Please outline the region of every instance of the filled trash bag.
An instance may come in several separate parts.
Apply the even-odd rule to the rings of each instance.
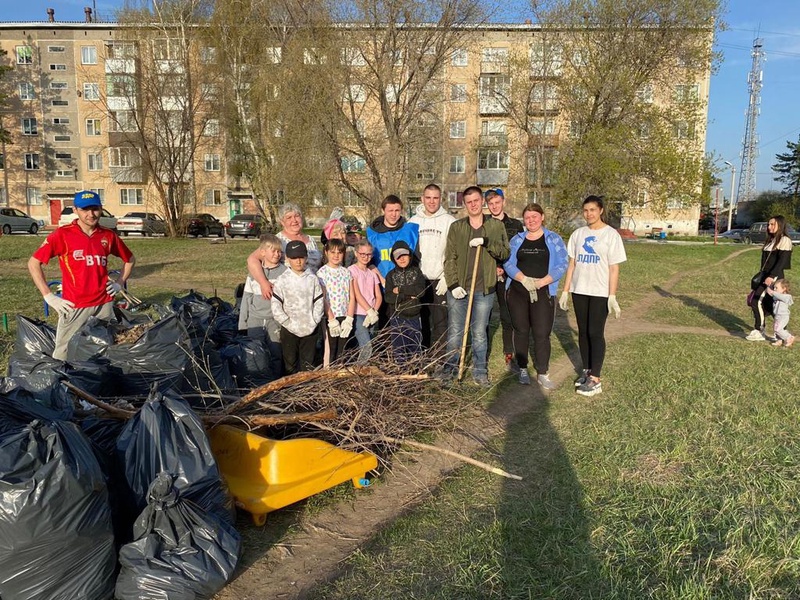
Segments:
[[[220,350],[220,355],[227,363],[231,373],[235,378],[239,388],[256,388],[278,378],[277,374],[272,371],[270,351],[261,340],[239,336],[235,338]]]
[[[71,600],[80,599],[103,600],[113,597],[116,557],[107,489],[100,469],[87,440],[74,424],[56,421],[48,423],[36,420],[14,427],[10,417],[4,415],[0,438],[0,598],[11,600]]]
[[[84,325],[68,341],[66,360],[69,363],[95,361],[105,357],[109,349],[114,343],[114,334],[119,325],[108,321],[101,320],[95,317],[90,317]]]
[[[49,394],[62,377],[55,371],[62,367],[64,363],[51,357],[55,346],[55,330],[44,322],[29,319],[18,314],[17,319],[17,331],[14,350],[9,358],[8,367],[8,375],[23,380],[25,388],[31,391]]]
[[[118,459],[125,469],[125,478],[130,491],[129,498],[134,504],[135,514],[139,514],[147,505],[148,489],[160,472],[175,473],[174,485],[184,498],[193,502],[205,511],[232,525],[235,518],[235,509],[226,485],[223,481],[202,422],[186,401],[175,395],[153,392],[137,414],[127,422],[116,442]]]
[[[109,370],[115,388],[104,395],[129,396],[147,396],[154,382],[160,391],[175,390],[182,388],[184,373],[191,360],[192,353],[187,330],[174,314],[157,322],[132,343],[115,344],[108,349],[106,356],[109,362]]]
[[[50,420],[70,420],[74,412],[74,407],[65,390],[57,381],[48,394],[26,388],[26,379],[13,377],[0,378],[0,412],[26,423],[35,419]]]
[[[134,525],[134,541],[122,547],[119,554],[121,569],[116,582],[115,596],[117,600],[197,600],[210,599],[225,586],[233,574],[238,560],[241,542],[239,534],[231,525],[216,518],[185,498],[175,487],[175,476],[161,472],[148,489],[148,504]]]
[[[232,393],[236,391],[236,384],[230,372],[228,363],[223,360],[211,341],[194,338],[190,342],[192,347],[193,357],[184,374],[184,384],[183,391],[187,393],[213,392]],[[206,406],[192,402],[202,409]]]

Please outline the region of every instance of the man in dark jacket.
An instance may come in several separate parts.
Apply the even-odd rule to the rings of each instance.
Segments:
[[[488,346],[487,327],[494,302],[497,280],[496,261],[504,262],[509,257],[509,243],[505,229],[500,221],[483,214],[483,192],[478,186],[470,186],[462,193],[468,216],[453,223],[449,229],[444,264],[444,277],[448,284],[448,361],[443,373],[444,377],[452,377],[458,367],[469,299],[469,288],[474,287],[471,316],[469,326],[472,337],[472,360],[473,378],[478,385],[489,385],[487,356]],[[475,261],[479,261],[476,278],[472,280]]]
[[[505,201],[503,190],[499,188],[486,190],[484,196],[491,216],[501,222],[505,228],[508,240],[512,239],[515,235],[523,231],[523,224],[517,219],[511,217],[504,211]],[[513,328],[511,322],[511,317],[507,305],[504,285],[498,285],[498,291],[497,296],[502,332],[503,349],[506,367],[513,371],[518,371],[518,367],[514,361]],[[497,280],[500,284],[504,283],[506,274],[502,266],[502,261],[498,261],[496,266]]]
[[[407,243],[401,240],[392,245],[391,258],[396,266],[386,275],[385,294],[385,301],[389,315],[388,326],[395,359],[400,364],[406,363],[421,351],[422,334],[420,314],[421,310],[421,298],[425,290],[427,283],[421,269],[414,264],[414,257]]]

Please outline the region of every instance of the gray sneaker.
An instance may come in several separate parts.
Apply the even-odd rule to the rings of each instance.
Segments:
[[[522,368],[519,372],[519,383],[523,385],[531,385],[531,379],[527,368]]]
[[[586,382],[582,385],[576,390],[578,394],[589,397],[602,393],[602,386],[600,380],[595,378],[589,377]]]
[[[551,390],[555,389],[556,385],[550,380],[547,374],[540,374],[537,378],[537,382],[543,389],[547,390]]]
[[[581,373],[574,383],[575,387],[579,387],[585,384],[589,376],[589,369],[582,369]]]
[[[487,375],[478,375],[473,377],[473,382],[480,387],[490,387],[491,384]]]

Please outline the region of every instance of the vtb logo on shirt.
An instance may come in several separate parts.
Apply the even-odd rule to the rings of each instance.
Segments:
[[[85,261],[86,265],[90,267],[97,266],[101,266],[105,267],[107,264],[107,257],[102,255],[91,255],[93,254],[84,255],[83,249],[73,251],[73,260],[78,261]]]
[[[587,236],[582,246],[583,250],[588,254],[579,254],[576,262],[592,264],[600,262],[600,257],[592,246],[597,242],[596,236]]]

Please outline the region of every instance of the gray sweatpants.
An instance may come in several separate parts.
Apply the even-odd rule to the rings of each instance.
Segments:
[[[782,315],[774,318],[774,332],[776,337],[786,342],[792,335],[786,330],[789,320],[789,315],[784,316]]]
[[[113,306],[113,302],[109,302],[98,306],[74,309],[69,317],[65,317],[59,316],[57,327],[55,342],[55,348],[53,352],[53,358],[64,361],[67,355],[67,349],[69,341],[92,316],[96,317],[103,320],[110,320],[114,318]]]

